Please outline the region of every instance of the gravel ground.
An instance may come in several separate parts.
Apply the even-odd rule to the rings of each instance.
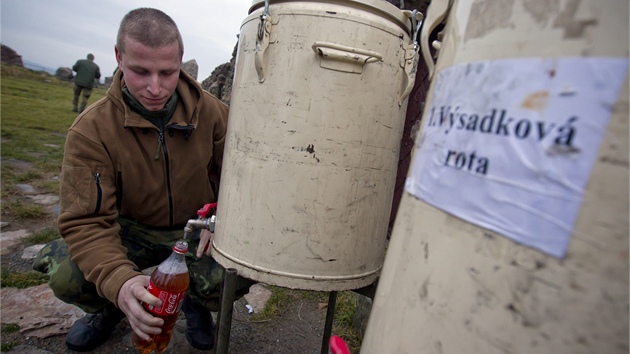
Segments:
[[[237,301],[232,322],[228,352],[237,354],[254,353],[320,353],[326,313],[326,309],[318,309],[316,303],[311,303],[295,298],[285,309],[283,313],[277,317],[265,322],[253,322],[249,320],[244,299]],[[19,353],[40,354],[49,353],[70,354],[75,352],[66,348],[64,335],[54,336],[42,339],[34,337],[26,337],[17,332],[13,333],[2,333],[2,343],[14,342],[15,346],[8,353]],[[131,329],[126,321],[122,321],[117,327],[109,341],[90,353],[97,354],[112,354],[137,353],[131,342]],[[214,351],[202,351],[194,349],[186,340],[183,332],[185,328],[185,320],[182,316],[176,325],[173,337],[165,354],[184,354],[213,353]]]

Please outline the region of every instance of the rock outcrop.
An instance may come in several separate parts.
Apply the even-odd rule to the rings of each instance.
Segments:
[[[219,75],[223,75],[227,79],[223,87],[223,94],[221,98],[222,101],[229,105],[230,103],[231,93],[234,74],[236,55],[238,45],[238,41],[234,48],[232,53],[232,57],[229,62],[222,64],[217,67],[212,71],[211,75],[201,82],[201,85],[204,90],[209,91],[211,86],[219,79]]]
[[[55,77],[63,81],[72,81],[74,77],[72,69],[67,67],[61,67],[57,69],[55,73]]]
[[[193,59],[183,63],[181,67],[184,71],[190,75],[196,80],[197,80],[198,72],[198,65],[195,59]]]
[[[1,45],[1,61],[8,64],[23,67],[23,63],[22,58],[20,55],[18,55],[16,51],[9,47],[4,45]]]
[[[212,85],[216,83],[219,77],[219,75],[223,75],[226,79],[222,92],[223,92],[221,99],[224,102],[229,105],[231,96],[232,85],[234,68],[233,61],[225,63],[215,68],[215,69],[208,78],[205,79],[201,84],[203,89],[209,92]]]

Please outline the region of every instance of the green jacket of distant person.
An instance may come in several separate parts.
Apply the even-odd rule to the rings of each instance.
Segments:
[[[76,62],[72,69],[77,73],[74,79],[74,83],[79,86],[87,88],[93,88],[95,79],[99,79],[101,76],[100,69],[98,65],[94,63],[94,57],[92,54],[88,54],[87,59],[81,59]]]

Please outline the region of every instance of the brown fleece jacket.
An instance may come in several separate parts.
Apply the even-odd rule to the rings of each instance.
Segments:
[[[58,220],[59,232],[68,244],[72,259],[79,267],[88,281],[95,283],[100,295],[117,304],[118,291],[128,279],[140,274],[133,263],[126,258],[126,249],[122,246],[118,233],[120,227],[115,220],[119,213],[153,227],[184,227],[188,219],[196,217],[196,211],[205,204],[216,200],[215,191],[218,187],[227,125],[228,107],[218,99],[203,90],[197,82],[181,70],[177,90],[179,97],[177,107],[163,134],[154,125],[131,110],[123,100],[121,89],[124,81],[119,70],[106,96],[92,105],[78,116],[68,131],[65,147],[61,178],[61,213]]]

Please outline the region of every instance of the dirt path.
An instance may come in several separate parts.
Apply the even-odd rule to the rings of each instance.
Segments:
[[[306,302],[295,297],[286,307],[284,312],[277,317],[267,321],[259,322],[251,322],[245,306],[244,298],[236,302],[233,317],[228,352],[233,354],[264,353],[320,353],[321,349],[326,310],[317,308],[317,304]],[[2,343],[14,342],[15,346],[7,353],[75,353],[65,347],[65,335],[59,335],[46,338],[27,337],[17,332],[2,335]],[[97,354],[110,354],[137,353],[131,342],[131,329],[126,321],[122,321],[117,327],[108,341],[90,353]],[[202,351],[192,348],[185,338],[184,333],[186,320],[182,317],[176,325],[172,340],[164,354],[184,354],[213,353],[214,351]]]

